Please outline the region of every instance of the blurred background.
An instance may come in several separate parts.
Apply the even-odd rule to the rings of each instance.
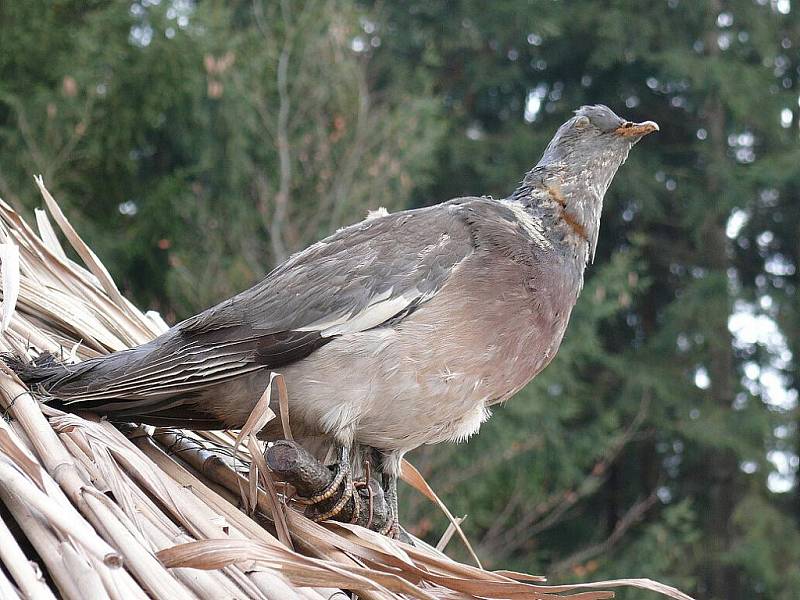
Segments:
[[[788,0],[525,1],[331,0],[196,2],[188,0],[0,2],[0,197],[28,214],[40,204],[31,176],[38,173],[129,296],[174,323],[250,285],[287,256],[381,205],[392,211],[464,195],[506,196],[537,159],[558,125],[583,103],[606,103],[625,118],[657,120],[662,131],[637,145],[607,195],[598,253],[560,353],[552,365],[466,444],[420,449],[411,458],[456,515],[469,514],[464,526],[486,566],[546,574],[556,580],[652,576],[706,599],[800,598],[800,513],[798,411],[800,208],[799,85],[800,7]],[[403,522],[415,533],[435,543],[447,525],[436,508],[406,487],[402,499]],[[459,540],[448,551],[464,559]],[[621,592],[623,598],[644,598],[642,592]]]

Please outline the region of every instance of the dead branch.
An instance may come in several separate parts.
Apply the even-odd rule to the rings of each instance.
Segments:
[[[558,490],[526,510],[522,514],[511,527],[502,532],[497,528],[491,528],[481,541],[480,546],[487,553],[507,552],[525,545],[536,535],[555,526],[570,514],[570,510],[581,500],[596,492],[606,480],[609,468],[640,429],[649,408],[651,397],[650,391],[646,390],[642,396],[637,414],[625,430],[612,441],[579,485],[563,490]]]
[[[576,566],[609,551],[624,535],[632,526],[639,522],[642,518],[658,501],[658,496],[654,490],[650,495],[631,506],[617,522],[612,532],[605,540],[582,549],[552,565],[550,570],[551,574],[563,573]]]

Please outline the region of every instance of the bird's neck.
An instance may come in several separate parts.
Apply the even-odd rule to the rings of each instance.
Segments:
[[[539,164],[527,173],[522,182],[509,199],[520,202],[532,213],[552,224],[552,234],[555,239],[569,247],[583,264],[593,259],[598,239],[603,198],[616,170],[598,169],[593,165],[586,164],[582,170],[571,169],[560,163],[550,163],[545,165]]]

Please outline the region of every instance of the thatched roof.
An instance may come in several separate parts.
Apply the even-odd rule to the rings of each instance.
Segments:
[[[0,421],[0,498],[4,517],[0,524],[0,598],[215,598],[311,599],[351,597],[340,590],[354,590],[365,600],[399,598],[557,598],[564,594],[584,600],[611,597],[611,592],[594,590],[626,585],[656,590],[674,598],[689,599],[678,591],[645,579],[562,586],[543,586],[541,578],[506,572],[491,572],[456,562],[422,543],[412,546],[391,541],[366,529],[339,524],[316,524],[288,505],[277,490],[260,455],[263,450],[254,436],[229,432],[191,432],[151,428],[121,429],[91,415],[66,414],[38,403],[8,368],[0,366],[0,399],[6,418]],[[167,327],[156,314],[143,314],[121,295],[105,268],[75,232],[39,179],[38,183],[52,217],[85,266],[68,258],[45,211],[36,211],[37,233],[10,207],[0,201],[0,259],[2,263],[1,351],[33,356],[46,350],[75,361],[123,349],[155,337]],[[264,410],[253,419],[257,427],[274,414]],[[415,485],[433,497],[419,478]]]

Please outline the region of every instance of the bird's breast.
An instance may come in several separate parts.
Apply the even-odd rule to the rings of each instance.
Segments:
[[[577,291],[543,269],[531,274],[511,260],[477,258],[461,266],[437,294],[396,325],[341,336],[286,372],[293,412],[327,433],[343,432],[359,442],[390,450],[409,450],[422,444],[464,439],[475,432],[487,417],[490,404],[508,399],[548,364],[558,349]]]
[[[576,284],[557,269],[541,265],[533,271],[510,260],[495,260],[483,262],[476,259],[474,269],[463,267],[418,316],[401,325],[401,330],[411,339],[429,339],[432,347],[419,349],[409,348],[409,353],[421,352],[427,360],[420,360],[422,380],[430,380],[437,371],[444,372],[447,380],[454,383],[458,372],[467,383],[475,384],[475,395],[488,402],[506,399],[521,388],[550,362],[558,349],[576,297]]]

